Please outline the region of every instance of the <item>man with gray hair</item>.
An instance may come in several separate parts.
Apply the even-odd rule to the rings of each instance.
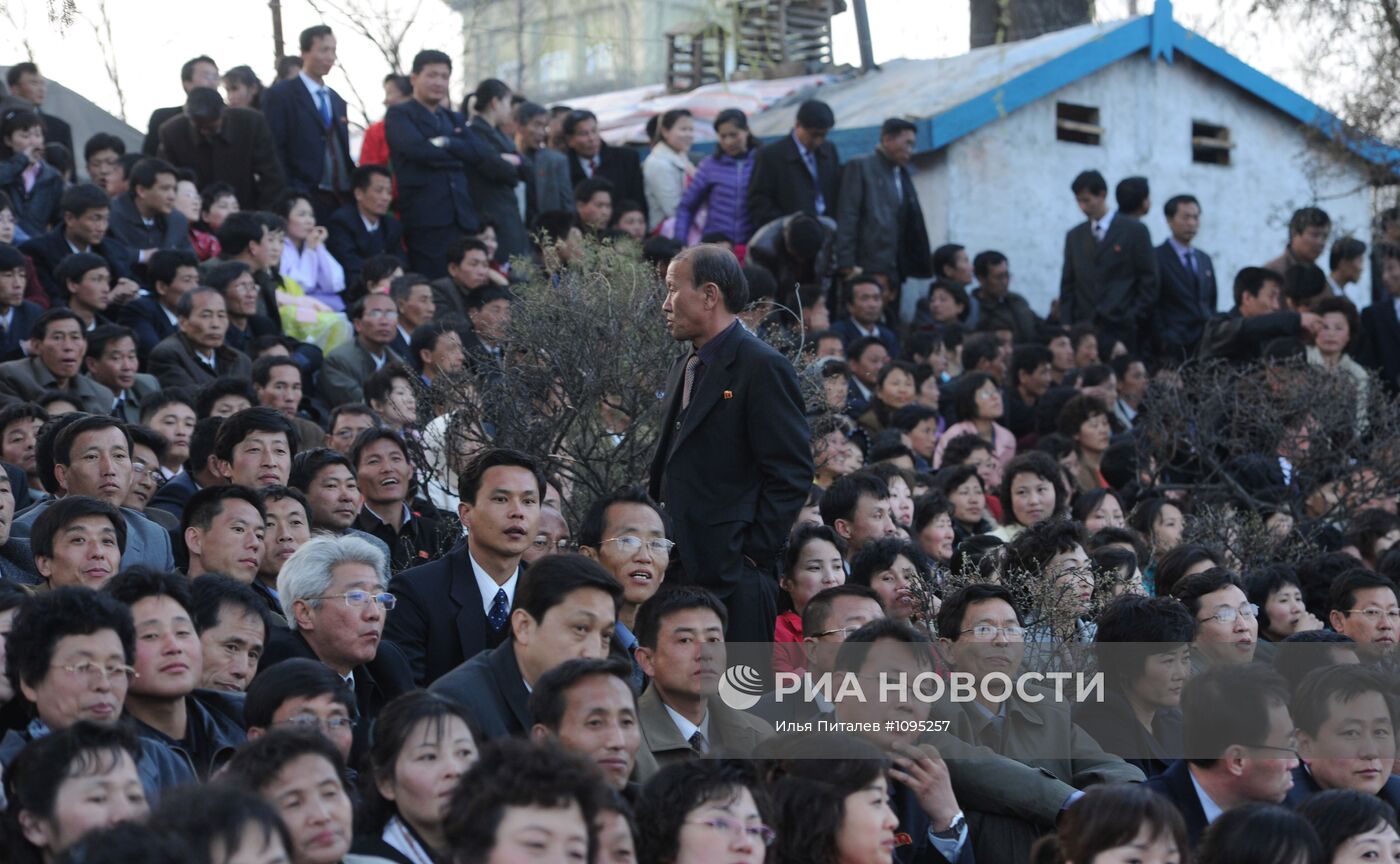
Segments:
[[[383,552],[356,536],[318,536],[305,543],[283,565],[277,580],[277,592],[290,630],[277,629],[270,637],[259,672],[293,656],[318,660],[336,672],[355,693],[357,720],[352,762],[366,749],[371,722],[385,703],[415,687],[410,663],[396,644],[382,641],[385,618],[395,606],[395,597],[388,593]]]
[[[719,245],[702,245],[681,250],[668,266],[663,311],[671,337],[691,347],[670,369],[660,440],[651,470],[650,492],[673,518],[678,555],[673,556],[668,582],[704,586],[723,600],[729,613],[728,642],[771,641],[776,611],[775,563],[790,528],[805,501],[813,473],[808,426],[794,368],[783,356],[743,328],[736,317],[748,302],[747,281],[733,253]]]

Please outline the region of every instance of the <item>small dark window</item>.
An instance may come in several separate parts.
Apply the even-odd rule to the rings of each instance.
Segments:
[[[1061,102],[1056,104],[1056,134],[1057,140],[1087,145],[1099,145],[1104,131],[1099,124],[1099,110],[1094,107]]]
[[[1230,130],[1226,127],[1195,121],[1192,125],[1192,137],[1191,141],[1193,162],[1228,166],[1231,162],[1231,151],[1235,145],[1230,136]]]

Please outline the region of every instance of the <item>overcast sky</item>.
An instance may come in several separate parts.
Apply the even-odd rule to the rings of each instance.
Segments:
[[[177,72],[182,61],[201,52],[213,56],[223,69],[247,63],[268,81],[273,57],[270,14],[266,0],[195,2],[188,0],[77,0],[84,15],[66,30],[48,23],[44,0],[0,0],[13,21],[0,17],[0,54],[5,65],[32,53],[46,74],[115,114],[121,106],[93,25],[101,26],[104,5],[109,20],[115,65],[123,89],[126,119],[143,132],[152,109],[184,101]],[[1252,0],[1180,0],[1174,5],[1176,17],[1256,67],[1320,102],[1327,103],[1329,86],[1301,67],[1306,37],[1247,13]],[[968,0],[867,0],[876,62],[899,57],[922,58],[953,55],[967,51]],[[328,19],[337,31],[341,61],[330,81],[350,102],[352,120],[358,116],[357,104],[367,104],[371,118],[380,117],[381,79],[387,68],[377,49],[340,19]],[[429,46],[461,54],[461,20],[440,0],[358,0],[362,7],[391,10],[390,14],[413,22],[405,42],[405,57]],[[282,0],[285,40],[294,52],[297,32],[321,20],[309,0]],[[848,11],[835,20],[835,60],[855,64],[859,62],[853,17]],[[1101,19],[1126,17],[1130,0],[1097,0]],[[1153,0],[1137,0],[1141,12],[1151,11]],[[465,82],[455,82],[454,93],[462,92]]]

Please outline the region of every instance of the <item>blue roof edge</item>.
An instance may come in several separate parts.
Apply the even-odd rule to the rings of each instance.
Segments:
[[[1013,77],[998,86],[934,116],[915,121],[920,153],[937,151],[1012,112],[1139,52],[1147,51],[1152,62],[1160,58],[1172,64],[1176,51],[1288,116],[1336,140],[1344,140],[1351,153],[1400,177],[1400,150],[1379,140],[1356,135],[1341,119],[1174,20],[1170,0],[1157,0],[1152,14],[1126,21],[1084,44]],[[847,157],[869,153],[879,142],[879,126],[832,130],[828,137]],[[764,136],[765,143],[783,137]]]

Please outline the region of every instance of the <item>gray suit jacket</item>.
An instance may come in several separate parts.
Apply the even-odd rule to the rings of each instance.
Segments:
[[[122,570],[138,565],[151,567],[166,572],[176,570],[170,538],[168,532],[139,512],[123,507],[122,512],[125,518],[127,531],[126,544],[120,563]],[[30,507],[16,517],[11,532],[12,537],[30,538],[34,520],[56,499],[46,499]]]
[[[145,225],[130,195],[120,195],[112,199],[110,210],[110,233],[138,254],[143,250],[154,248],[193,252],[187,218],[177,211],[156,218],[152,226]]]
[[[1094,239],[1090,223],[1084,220],[1066,234],[1060,294],[1059,320],[1065,326],[1088,322],[1123,339],[1132,352],[1136,344],[1139,325],[1146,325],[1157,302],[1158,288],[1157,258],[1147,228],[1134,218],[1116,212],[1101,242]]]
[[[90,413],[107,415],[112,412],[115,396],[109,389],[84,375],[80,374],[71,379],[67,388],[58,388],[54,374],[35,356],[0,363],[0,405],[32,401],[48,389],[66,389],[74,398],[80,410]]]
[[[346,404],[363,402],[363,382],[376,371],[374,357],[355,340],[336,348],[326,355],[320,374],[320,388],[323,396],[331,407]],[[386,362],[403,362],[401,357],[386,347]]]
[[[152,395],[160,392],[161,386],[157,379],[152,375],[144,373],[138,373],[132,387],[124,393],[124,397],[120,406],[120,419],[129,424],[138,424],[140,420],[140,409],[143,401]]]
[[[696,758],[696,753],[669,715],[656,687],[652,685],[637,700],[638,718],[644,744],[639,751],[636,771],[638,782],[646,783],[654,772],[669,765]],[[750,713],[731,709],[718,698],[710,698],[708,702],[708,757],[748,758],[760,743],[774,734],[771,725]],[[641,754],[650,754],[654,763],[650,765]]]
[[[211,382],[219,377],[251,378],[252,362],[244,353],[225,345],[215,351],[217,375],[197,359],[191,344],[183,334],[178,331],[164,339],[153,348],[148,358],[147,367],[151,375],[155,376],[162,387],[198,387]]]

